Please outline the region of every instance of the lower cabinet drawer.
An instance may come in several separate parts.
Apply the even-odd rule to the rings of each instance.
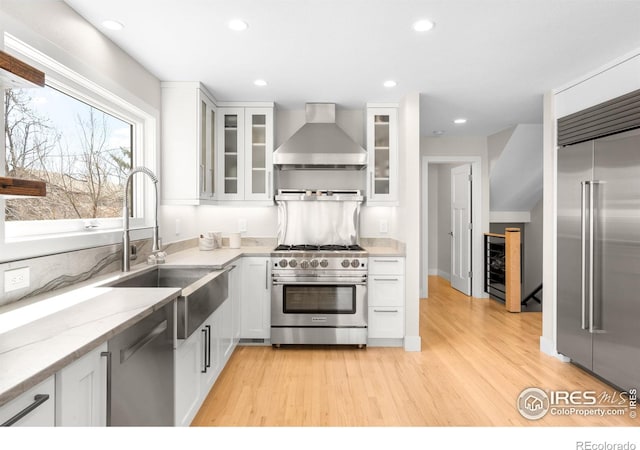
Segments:
[[[400,338],[404,337],[404,308],[395,306],[387,307],[377,306],[368,308],[368,338]]]
[[[46,426],[51,427],[55,426],[55,387],[54,376],[48,377],[48,379],[29,390],[0,408],[0,425],[5,424],[11,426]]]

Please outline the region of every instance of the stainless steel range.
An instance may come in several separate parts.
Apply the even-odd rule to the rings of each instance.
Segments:
[[[357,244],[357,229],[359,206],[362,199],[358,192],[341,192],[336,194],[325,191],[310,191],[290,192],[276,196],[279,207],[279,246],[271,253],[272,279],[271,343],[276,346],[283,344],[348,344],[362,346],[367,344],[367,252]],[[286,242],[292,239],[302,239],[305,244],[293,244]],[[328,240],[330,243],[314,243],[313,240]]]

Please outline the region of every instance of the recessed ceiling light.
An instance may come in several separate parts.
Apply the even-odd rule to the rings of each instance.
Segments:
[[[231,20],[228,24],[228,26],[231,30],[238,31],[243,31],[247,29],[249,25],[245,22],[239,19],[233,19],[235,20]]]
[[[467,121],[467,119],[463,118],[457,118],[459,119],[455,119],[454,122],[456,124],[465,124]]]
[[[434,28],[435,25],[432,21],[425,19],[417,21],[413,25],[413,29],[418,32],[425,32],[430,30]]]
[[[121,23],[117,21],[113,20],[104,20],[102,23],[103,27],[108,29],[111,30],[118,31],[123,29],[124,25]]]
[[[259,86],[267,86],[267,82],[265,80],[261,79],[258,79],[254,81],[254,85]]]
[[[393,87],[397,86],[397,82],[393,80],[388,80],[383,83],[384,87],[390,88]]]

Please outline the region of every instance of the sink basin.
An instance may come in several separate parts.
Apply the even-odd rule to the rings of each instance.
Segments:
[[[134,287],[175,287],[183,289],[177,300],[177,339],[186,339],[228,298],[228,270],[214,271],[210,268],[198,267],[180,267],[156,266],[152,268],[103,285],[118,288],[125,287],[129,288]]]
[[[111,287],[172,287],[185,288],[212,272],[212,270],[207,268],[166,267],[162,266],[157,266],[150,270],[134,274],[105,285]]]

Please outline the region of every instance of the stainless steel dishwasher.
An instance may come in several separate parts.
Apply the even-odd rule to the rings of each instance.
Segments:
[[[110,366],[108,373],[107,426],[174,426],[174,361],[173,352],[175,333],[175,306],[177,302],[173,301],[108,341],[108,357]]]

